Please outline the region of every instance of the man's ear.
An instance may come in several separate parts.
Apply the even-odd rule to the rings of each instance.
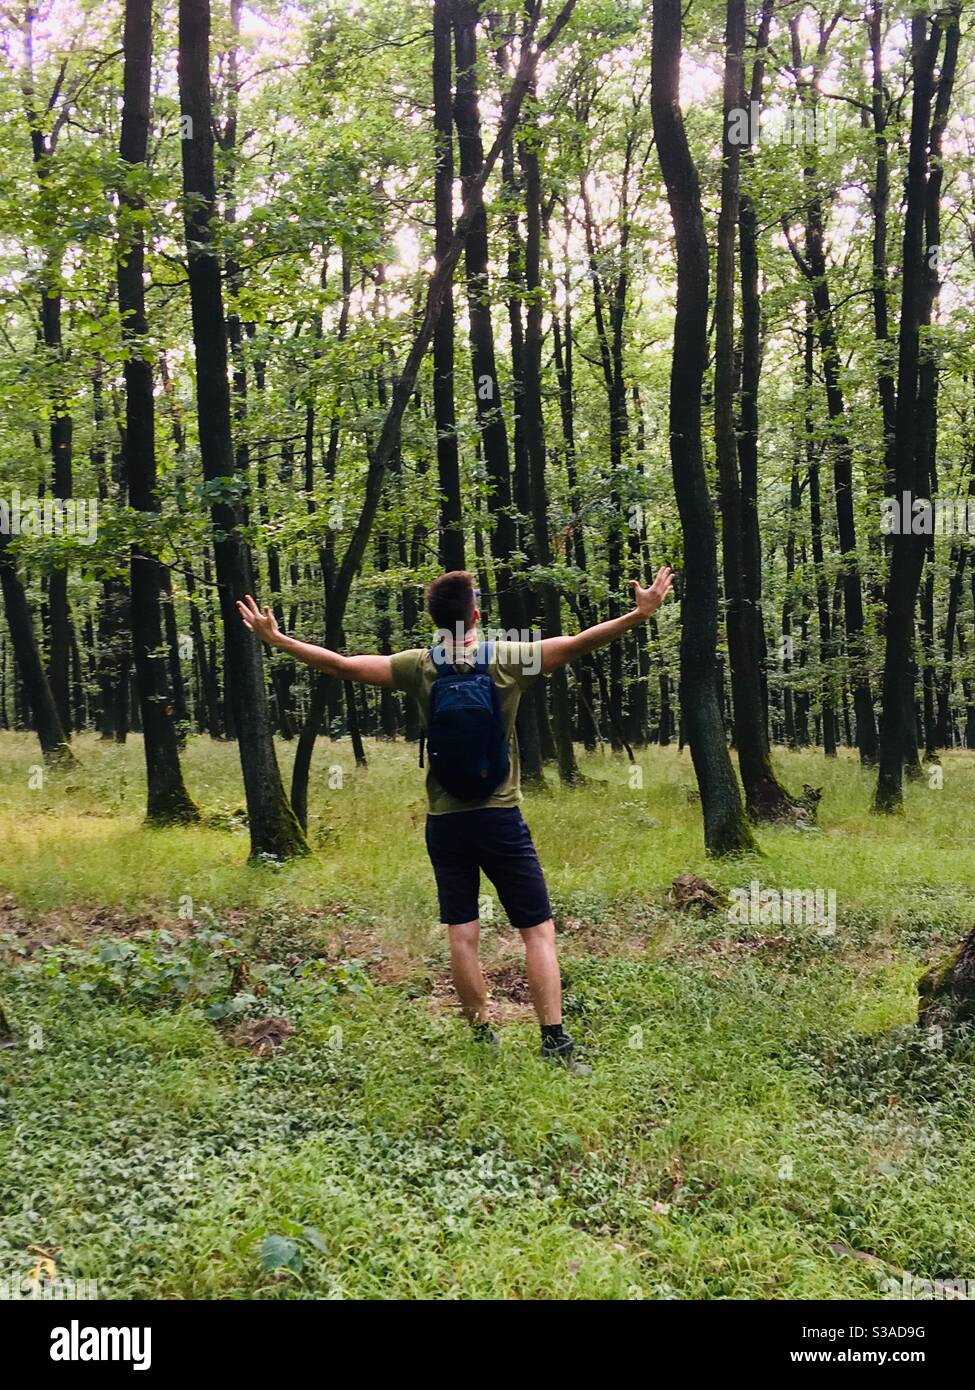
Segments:
[[[476,624],[481,618],[481,613],[479,609],[475,606],[473,613],[472,620],[472,624]]]

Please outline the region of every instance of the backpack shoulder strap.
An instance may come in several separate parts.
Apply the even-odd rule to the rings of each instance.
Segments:
[[[477,658],[475,663],[473,669],[476,674],[484,675],[489,674],[489,664],[494,660],[495,654],[495,643],[491,641],[487,641],[479,644]]]
[[[438,678],[454,671],[453,664],[448,657],[442,642],[432,646],[429,650],[429,654]]]

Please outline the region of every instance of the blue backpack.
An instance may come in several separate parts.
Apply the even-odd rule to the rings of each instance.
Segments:
[[[492,643],[484,643],[478,650],[478,658],[473,666],[458,674],[441,644],[429,650],[437,675],[430,694],[425,740],[429,755],[431,771],[445,791],[460,800],[481,800],[490,796],[507,777],[509,765],[507,732],[498,689],[487,669],[494,650]],[[420,763],[423,767],[423,747],[421,741]]]

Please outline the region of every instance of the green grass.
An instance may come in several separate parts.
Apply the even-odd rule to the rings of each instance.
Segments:
[[[3,994],[21,1042],[0,1056],[0,1279],[19,1280],[46,1250],[63,1277],[96,1279],[102,1297],[878,1298],[882,1269],[838,1251],[857,1250],[923,1279],[975,1277],[975,1086],[971,1050],[930,1051],[913,1030],[918,970],[972,924],[975,876],[969,829],[975,757],[946,755],[943,788],[909,787],[905,815],[881,820],[868,813],[872,785],[851,758],[779,753],[787,783],[824,786],[818,829],[763,831],[761,858],[718,865],[706,862],[689,758],[671,750],[641,754],[643,789],[631,788],[627,762],[606,755],[584,758],[585,788],[533,795],[525,806],[556,903],[569,1025],[596,1062],[591,1080],[552,1075],[536,1059],[536,1031],[522,1008],[508,1007],[499,1057],[483,1056],[443,1000],[447,958],[422,842],[422,785],[411,748],[369,744],[369,770],[355,771],[347,743],[320,742],[311,787],[313,859],[281,868],[247,866],[236,750],[195,739],[185,753],[186,779],[207,820],[196,828],[157,832],[143,827],[141,748],[78,740],[83,769],[30,786],[37,745],[25,735],[0,735],[0,931],[8,931]],[[228,1044],[198,980],[181,1003],[166,992],[185,947],[143,936],[142,992],[119,965],[92,960],[92,944],[163,926],[185,934],[190,905],[196,922],[239,939],[261,996],[239,1000],[246,1015],[286,1014],[296,1030],[281,1051],[263,1060]],[[835,889],[836,936],[802,926],[747,926],[675,912],[666,898],[671,878],[688,869],[721,885]],[[485,928],[485,959],[503,983],[520,954],[502,918]],[[363,993],[343,975],[301,976],[301,961],[361,959],[374,982]],[[329,788],[329,768],[342,768],[342,786]]]

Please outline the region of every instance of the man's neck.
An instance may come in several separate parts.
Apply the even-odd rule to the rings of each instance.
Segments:
[[[448,653],[455,655],[458,659],[470,656],[479,643],[479,636],[477,624],[466,630],[462,642],[458,645],[454,636],[445,637],[445,648]]]

